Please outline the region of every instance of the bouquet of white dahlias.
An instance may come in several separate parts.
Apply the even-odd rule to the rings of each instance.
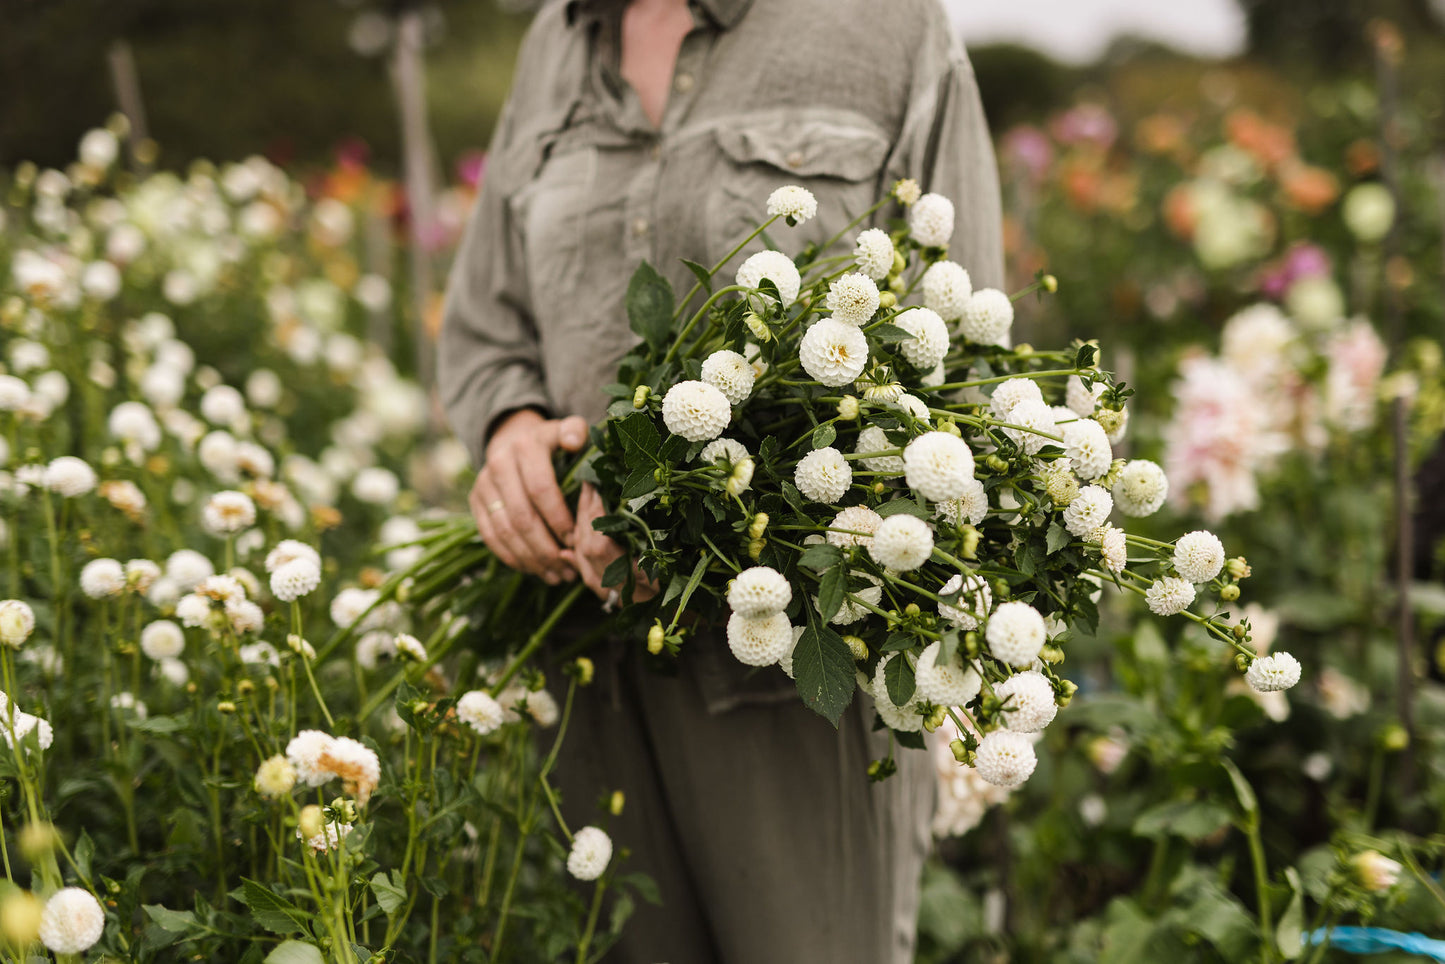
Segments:
[[[1107,583],[1144,597],[1153,613],[1192,618],[1234,651],[1248,682],[1261,690],[1282,690],[1298,681],[1300,664],[1285,652],[1257,658],[1245,622],[1230,626],[1227,613],[1191,611],[1202,586],[1231,602],[1249,568],[1209,532],[1192,532],[1171,544],[1127,534],[1111,517],[1150,515],[1162,505],[1169,485],[1154,462],[1114,460],[1112,447],[1126,431],[1128,390],[1097,368],[1092,343],[1057,352],[1010,345],[1014,300],[1056,287],[1046,275],[1018,295],[972,287],[966,267],[946,259],[954,212],[950,200],[906,182],[836,236],[839,240],[894,200],[907,209],[907,220],[858,233],[851,256],[814,245],[795,257],[765,249],[741,262],[728,285],[715,283],[734,257],[776,220],[805,221],[816,208],[806,189],[789,185],[768,198],[768,219],[712,270],[693,266],[699,282],[678,302],[664,277],[644,263],[631,279],[626,308],[640,343],[620,362],[607,419],[593,430],[593,447],[566,478],[595,482],[612,512],[594,524],[627,549],[603,577],[628,599],[638,570],[661,590],[648,606],[647,649],[687,657],[687,625],[726,625],[726,644],[741,663],[788,672],[806,704],[834,723],[860,690],[903,745],[922,746],[920,733],[954,720],[953,754],[994,785],[1017,786],[1035,769],[1034,739],[1077,689],[1061,672],[1070,635],[1097,629],[1099,593]],[[461,554],[480,561],[486,551],[458,540],[470,522],[459,519],[409,577],[440,590],[436,572],[454,572]],[[874,766],[878,778],[893,770],[887,759]]]

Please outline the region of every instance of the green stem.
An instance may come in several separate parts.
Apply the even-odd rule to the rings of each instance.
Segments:
[[[581,582],[568,592],[524,645],[491,688],[491,694],[495,696],[503,690],[507,684],[534,654],[544,641],[556,624],[587,588]]]
[[[780,215],[774,215],[760,225],[737,245],[708,271],[710,278],[719,271],[749,243],[777,220]],[[702,283],[699,279],[678,304],[671,319],[675,322],[679,318],[686,307],[702,288]]]
[[[585,929],[580,942],[575,960],[577,964],[584,964],[587,960],[587,953],[593,938],[601,907],[603,895],[606,888],[606,881],[604,877],[596,886]]]

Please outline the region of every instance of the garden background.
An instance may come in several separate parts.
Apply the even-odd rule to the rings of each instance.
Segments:
[[[44,414],[8,409],[4,506],[11,595],[32,600],[58,663],[20,650],[20,684],[46,693],[87,638],[106,653],[103,682],[63,684],[107,696],[92,744],[115,749],[93,774],[5,762],[4,833],[38,875],[93,877],[115,929],[90,959],[175,959],[192,954],[273,955],[310,934],[322,945],[393,946],[404,960],[557,959],[625,924],[629,902],[651,897],[646,880],[618,878],[604,907],[567,889],[538,781],[567,681],[527,680],[506,706],[530,711],[540,728],[474,738],[456,725],[437,667],[458,681],[484,668],[505,691],[498,658],[530,634],[499,619],[517,587],[491,570],[469,598],[426,607],[455,571],[349,633],[373,594],[434,545],[374,552],[418,538],[435,511],[463,509],[469,471],[431,396],[431,353],[448,261],[486,166],[485,149],[529,15],[524,4],[138,0],[124,4],[9,2],[0,36],[0,321],[7,371],[27,381]],[[1010,290],[1045,272],[1059,283],[1055,298],[1020,303],[1015,337],[1047,348],[1098,338],[1105,366],[1137,390],[1121,455],[1157,460],[1171,477],[1171,501],[1144,529],[1159,538],[1207,525],[1248,560],[1243,599],[1217,602],[1251,621],[1254,646],[1288,649],[1305,665],[1305,681],[1286,695],[1253,693],[1205,634],[1108,602],[1097,633],[1068,640],[1078,696],[1046,738],[1038,774],[1011,796],[963,778],[945,745],[938,756],[943,806],[919,924],[919,962],[1353,959],[1349,941],[1302,946],[1300,935],[1324,925],[1370,926],[1351,938],[1389,960],[1445,959],[1415,935],[1445,940],[1445,647],[1445,449],[1445,11],[1425,0],[1240,0],[1244,49],[1225,59],[1202,59],[1140,37],[1118,36],[1097,63],[1065,65],[1023,45],[970,46],[1004,181]],[[336,876],[358,875],[363,893],[232,848],[287,831],[305,815],[263,814],[222,794],[251,787],[253,768],[220,759],[238,703],[289,678],[385,748],[395,816],[419,808],[435,816]],[[222,573],[285,534],[320,547],[328,596],[308,603],[304,627],[321,652],[315,678],[280,643],[303,613],[267,605],[277,652],[184,673],[144,649],[138,600],[87,605],[68,586],[93,558],[155,557],[179,593],[197,584],[167,552],[195,544]],[[80,454],[115,484],[95,505],[27,498],[22,465]],[[255,546],[215,542],[196,519],[206,493],[242,479],[267,520]],[[190,758],[211,762],[177,785],[188,815],[169,825],[135,805]],[[83,263],[101,253],[125,270],[121,309]],[[120,401],[193,414],[150,427],[113,417]],[[65,844],[19,838],[44,796]],[[93,128],[109,128],[119,154],[108,161],[77,147]],[[24,253],[39,250],[73,276],[76,302]],[[299,921],[307,894],[338,912],[322,933]],[[443,731],[455,740],[462,770],[419,749]],[[514,774],[476,766],[502,744],[522,762]],[[406,664],[397,633],[425,644],[420,663]],[[457,816],[474,803],[496,823],[489,832]],[[234,436],[230,451],[197,443],[221,425]],[[114,229],[122,219],[142,227],[132,253]],[[35,311],[66,318],[68,337],[35,322]],[[371,904],[373,934],[341,920]],[[201,212],[170,224],[174,197]],[[179,371],[175,386],[147,381],[158,368]],[[166,855],[149,873],[136,870],[140,853]],[[267,937],[225,942],[257,921]],[[245,735],[268,743],[259,713]],[[125,217],[95,202],[120,197]]]

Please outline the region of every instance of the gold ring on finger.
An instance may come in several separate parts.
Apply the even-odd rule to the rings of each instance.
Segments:
[[[503,501],[499,499],[496,499],[489,503],[488,508],[489,512],[495,514],[505,510],[505,505]]]

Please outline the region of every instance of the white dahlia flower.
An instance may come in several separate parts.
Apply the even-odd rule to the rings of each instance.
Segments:
[[[578,830],[573,837],[572,845],[567,858],[567,870],[574,878],[584,881],[596,880],[604,873],[610,861],[613,851],[612,841],[606,832],[595,826],[587,826]]]
[[[1059,431],[1052,407],[1040,400],[1026,398],[1019,401],[1008,411],[1004,420],[1021,428],[1003,428],[1003,432],[1029,455],[1037,454],[1044,446],[1053,443],[1046,435],[1057,435]]]
[[[816,216],[817,204],[814,195],[807,189],[797,185],[786,185],[773,191],[767,201],[767,212],[770,217],[782,216],[792,223],[802,223]]]
[[[256,506],[250,497],[238,491],[229,490],[216,493],[210,497],[204,507],[202,521],[207,531],[216,536],[232,535],[254,524],[256,517]]]
[[[808,328],[800,343],[800,357],[803,367],[810,377],[828,387],[841,387],[855,381],[862,373],[868,362],[869,352],[867,339],[861,328],[827,317],[816,322]]]
[[[975,630],[983,619],[987,617],[992,605],[992,592],[986,579],[976,573],[959,573],[950,578],[939,591],[939,596],[946,599],[955,593],[961,594],[953,604],[941,601],[937,604],[939,615],[959,629],[965,631]]]
[[[175,604],[175,614],[184,626],[192,628],[204,628],[210,620],[211,612],[211,600],[193,592],[180,597]]]
[[[142,402],[128,401],[118,404],[108,415],[108,428],[111,435],[124,442],[133,442],[145,451],[153,451],[161,442],[161,430],[150,408]]]
[[[1106,523],[1113,506],[1113,501],[1108,491],[1098,485],[1086,485],[1081,488],[1078,493],[1063,510],[1063,521],[1069,533],[1081,539],[1089,537],[1095,530]]]
[[[224,604],[224,610],[234,632],[239,635],[260,630],[264,624],[264,611],[256,604],[244,599],[231,599]]]
[[[1249,686],[1261,693],[1277,692],[1291,688],[1299,682],[1302,670],[1300,662],[1288,652],[1282,651],[1254,659],[1244,677]]]
[[[965,305],[959,321],[959,331],[966,341],[981,345],[1003,345],[1007,343],[1014,319],[1013,304],[1007,294],[997,289],[987,288],[974,291]]]
[[[195,550],[183,549],[175,551],[167,560],[165,566],[167,577],[176,583],[177,587],[183,591],[189,591],[214,574],[214,566],[208,558]]]
[[[890,237],[887,232],[877,228],[870,228],[860,233],[855,246],[854,257],[858,269],[873,280],[882,280],[890,274],[893,268],[895,251]]]
[[[924,304],[947,322],[961,318],[972,293],[971,279],[967,271],[960,265],[951,261],[938,261],[926,270],[921,280]]]
[[[292,539],[283,539],[267,554],[264,564],[265,570],[269,573],[273,573],[281,567],[297,559],[306,559],[319,569],[321,565],[321,558],[317,550],[305,543]]]
[[[407,633],[398,633],[395,638],[395,647],[398,654],[409,659],[419,662],[426,662],[428,658],[428,653],[423,643],[414,635]]]
[[[744,356],[731,350],[720,350],[712,353],[703,361],[701,368],[701,380],[719,390],[731,404],[739,404],[747,399],[753,390],[756,378],[756,372]]]
[[[848,273],[830,282],[825,304],[835,320],[860,327],[868,322],[878,310],[880,301],[878,288],[873,279],[862,273]]]
[[[228,385],[218,384],[206,390],[200,400],[199,407],[200,415],[215,426],[234,429],[243,428],[249,420],[244,398],[238,390]]]
[[[474,690],[463,694],[456,704],[456,711],[459,719],[481,735],[487,735],[500,728],[505,721],[505,711],[495,698],[485,691]]]
[[[1127,564],[1127,546],[1124,529],[1106,523],[1095,532],[1091,539],[1099,544],[1102,561],[1108,570],[1117,574],[1122,572]]]
[[[929,371],[942,362],[950,347],[948,328],[940,314],[928,307],[914,307],[894,316],[892,323],[910,333],[914,337],[898,343],[898,349],[910,364],[922,371]]]
[[[342,590],[333,597],[328,613],[336,626],[343,629],[350,627],[370,611],[375,612],[374,608],[380,595],[376,590],[351,587]]]
[[[342,779],[344,790],[356,797],[359,804],[364,806],[378,785],[381,775],[379,758],[376,752],[355,739],[344,737],[335,737],[328,742],[317,757],[317,766]]]
[[[974,459],[968,445],[959,437],[947,432],[936,431],[923,434],[910,441],[904,450],[903,459],[907,484],[914,491],[930,501],[939,502],[961,498],[966,494],[969,482],[974,480]]]
[[[749,453],[743,444],[733,439],[727,438],[718,438],[704,446],[700,452],[698,458],[704,465],[716,463],[719,458],[725,458],[730,469],[743,460],[749,458]]]
[[[1075,472],[1081,480],[1090,481],[1106,475],[1112,464],[1112,448],[1101,425],[1096,421],[1085,419],[1065,424],[1062,428],[1065,455],[1071,459]]]
[[[309,594],[316,589],[320,582],[321,574],[319,567],[309,558],[297,557],[277,568],[270,574],[270,589],[276,599],[283,602],[290,602]]]
[[[83,593],[89,598],[96,599],[111,597],[121,594],[126,589],[126,580],[123,566],[119,561],[108,558],[99,558],[86,563],[79,576],[79,583]]]
[[[732,611],[750,618],[770,617],[785,610],[792,598],[792,589],[786,578],[776,570],[767,566],[755,566],[740,573],[733,579],[728,591],[728,602]]]
[[[21,600],[7,599],[0,603],[0,643],[18,649],[25,643],[33,632],[35,627],[35,616],[29,604]]]
[[[1167,498],[1169,487],[1167,478],[1162,468],[1154,462],[1136,458],[1126,464],[1113,488],[1113,497],[1124,516],[1143,517],[1151,515],[1159,509]]]
[[[98,900],[87,890],[77,887],[66,887],[57,891],[47,900],[42,913],[39,929],[39,938],[46,948],[58,955],[75,955],[83,953],[99,941],[103,933],[105,922],[105,913]]]
[[[853,506],[840,510],[830,524],[830,530],[844,530],[826,532],[826,539],[828,543],[841,548],[854,545],[868,547],[871,543],[873,535],[882,521],[881,517],[873,510],[864,506]]]
[[[801,286],[801,278],[795,265],[786,255],[774,250],[765,250],[748,257],[736,272],[735,282],[738,286],[756,289],[763,278],[767,278],[775,285],[782,300],[782,307],[787,308],[796,300]]]
[[[882,594],[881,581],[870,574],[855,570],[850,572],[850,576],[860,578],[873,584],[850,591],[850,595],[857,598],[845,598],[839,610],[828,621],[834,625],[850,625],[868,617],[873,612],[862,603],[875,607],[881,604]],[[813,597],[814,606],[821,614],[822,608],[817,597]]]
[[[1177,540],[1173,557],[1173,565],[1180,577],[1193,584],[1206,583],[1218,576],[1225,562],[1225,551],[1222,543],[1216,535],[1203,529],[1188,533]]]
[[[779,612],[767,617],[751,618],[734,612],[728,620],[726,633],[730,650],[739,661],[750,666],[766,666],[775,663],[793,649],[793,630],[786,613]]]
[[[1090,388],[1085,386],[1079,375],[1072,375],[1067,382],[1065,398],[1065,404],[1073,412],[1081,418],[1087,418],[1094,414],[1096,407],[1096,402],[1106,389],[1104,383],[1096,383]]]
[[[994,686],[994,693],[1003,704],[1004,723],[1007,728],[1016,732],[1029,733],[1041,731],[1053,721],[1058,710],[1052,685],[1042,673],[1030,670],[1013,676]]]
[[[329,781],[333,775],[330,771],[321,766],[319,762],[322,754],[333,739],[330,735],[318,730],[302,730],[287,744],[285,755],[295,769],[298,778],[309,787],[317,787]]]
[[[953,526],[978,525],[986,518],[989,508],[988,496],[982,482],[972,478],[965,486],[963,494],[958,498],[939,502],[936,506],[936,514]]]
[[[802,494],[810,500],[830,504],[836,503],[845,496],[852,482],[852,470],[842,453],[830,446],[814,450],[798,462],[795,472],[795,483]]]
[[[955,212],[953,203],[947,198],[935,193],[928,193],[919,198],[910,208],[908,220],[913,240],[926,247],[940,247],[948,244],[954,229]]]
[[[174,659],[184,650],[185,638],[183,630],[174,621],[163,619],[150,622],[143,628],[140,638],[140,648],[145,655],[153,660]]]
[[[934,546],[933,532],[928,523],[911,515],[900,513],[884,519],[875,533],[869,551],[874,560],[883,567],[901,572],[913,570],[924,564],[931,556]]]
[[[1032,740],[1025,734],[1010,730],[996,730],[985,735],[979,745],[976,755],[975,768],[983,779],[996,786],[1014,788],[1025,782],[1034,771],[1037,760]]]
[[[888,439],[883,429],[874,425],[868,425],[860,431],[854,453],[859,454],[883,452],[899,448]],[[872,471],[894,476],[904,475],[905,467],[901,455],[882,455],[861,459],[866,468]]]
[[[1184,611],[1193,603],[1196,593],[1194,586],[1184,579],[1173,577],[1164,577],[1152,584],[1146,592],[1146,602],[1150,610],[1157,615],[1165,616],[1177,614]]]
[[[727,397],[716,388],[702,381],[688,380],[674,385],[664,397],[662,411],[665,424],[669,431],[690,441],[697,442],[713,440],[727,428],[731,418],[731,409]]]
[[[97,475],[88,463],[79,458],[71,456],[61,456],[50,462],[44,469],[43,484],[46,488],[68,498],[74,498],[85,494],[93,490],[97,483]]]
[[[1014,601],[1000,603],[988,618],[985,633],[986,640],[993,655],[1005,663],[1018,668],[1026,668],[1031,665],[1046,641],[1045,621],[1040,613],[1026,603]]]
[[[973,666],[966,665],[960,654],[956,652],[948,664],[938,664],[942,641],[934,641],[920,653],[915,669],[916,690],[922,699],[942,706],[953,707],[963,706],[977,696],[982,686],[981,676]]]
[[[388,469],[376,466],[368,466],[360,469],[353,478],[350,486],[352,495],[360,501],[371,505],[386,506],[395,500],[400,490],[400,483],[396,475]]]
[[[989,399],[991,415],[999,421],[1009,421],[1008,416],[1017,405],[1025,401],[1043,402],[1042,392],[1036,381],[1032,379],[1019,377],[1007,379],[995,387]]]

